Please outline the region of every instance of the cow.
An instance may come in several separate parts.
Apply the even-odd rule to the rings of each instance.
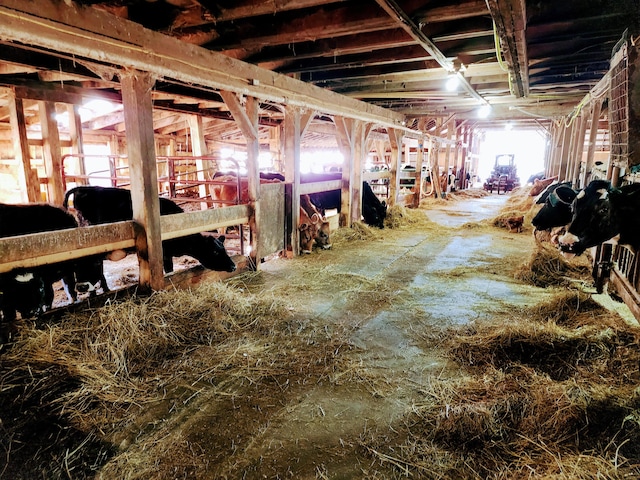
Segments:
[[[212,178],[218,183],[210,185],[210,191],[214,207],[223,207],[227,205],[238,204],[245,204],[249,203],[248,186],[248,178],[245,176],[241,176],[239,181],[240,185],[240,197],[237,193],[238,187],[238,179],[235,173],[216,172]],[[271,183],[279,183],[283,182],[285,178],[282,174],[278,173],[260,172],[260,184]]]
[[[542,208],[539,210],[532,220],[532,224],[534,227],[533,235],[536,241],[547,240],[556,245],[558,244],[558,238],[566,232],[566,228],[572,217],[571,204],[578,192],[571,187],[571,182],[563,182],[550,185],[536,198],[536,204],[543,204]]]
[[[38,315],[46,309],[51,308],[54,298],[53,284],[62,279],[67,298],[74,303],[77,299],[77,291],[89,291],[94,284],[100,281],[106,286],[102,272],[100,256],[93,255],[31,268],[20,268],[0,275],[0,289],[2,293],[1,308],[3,318],[8,321],[15,320],[17,311],[24,318]],[[62,208],[53,205],[41,203],[30,204],[0,204],[0,238],[77,228],[78,224],[75,218]]]
[[[593,180],[584,189],[577,193],[572,203],[572,216],[566,232],[559,240],[560,250],[567,256],[580,255],[587,249],[608,241],[613,240],[620,245],[627,245],[636,251],[640,246],[640,224],[637,220],[640,210],[640,184],[634,184],[623,186],[619,188],[613,187],[609,181],[603,180]]]
[[[87,186],[78,186],[66,192],[63,203],[65,208],[69,208],[69,200],[73,199],[73,207],[81,221],[91,225],[133,220],[133,213],[131,195],[130,190],[111,187]],[[223,234],[217,238],[210,234],[198,233],[163,241],[163,266],[166,273],[173,272],[173,257],[187,255],[196,259],[206,268],[213,270],[231,272],[236,271],[236,265],[225,250],[224,243],[225,238]],[[159,197],[160,215],[167,215],[183,213],[183,209],[169,198]]]
[[[532,220],[533,226],[538,230],[549,230],[556,227],[562,227],[568,224],[571,220],[571,205],[577,193],[571,186],[571,182],[563,182],[550,185],[536,198],[536,204],[543,204],[542,208],[539,210]]]
[[[317,226],[318,218],[313,218],[308,215],[304,208],[300,207],[300,221],[299,225],[300,247],[301,253],[311,254],[313,248],[314,242],[317,236],[318,227]]]
[[[370,185],[366,181],[362,181],[362,212],[365,223],[383,229],[387,211],[386,202],[379,200],[372,190]]]
[[[384,221],[386,217],[387,209],[386,202],[380,200],[373,192],[368,182],[362,181],[362,213],[365,223],[380,228],[384,228]],[[341,210],[341,190],[332,190],[323,192],[309,194],[312,203],[324,214],[326,210],[335,208],[339,213]],[[306,174],[301,177],[301,183],[308,183],[342,179],[341,173],[330,173],[328,174]]]
[[[530,196],[537,196],[558,179],[558,176],[555,176],[547,178],[530,178],[529,183],[532,183],[532,187],[529,193]]]
[[[319,211],[315,205],[311,201],[309,195],[300,195],[300,206],[305,212],[307,218],[311,221],[317,219],[315,222],[317,226],[315,239],[315,243],[322,249],[330,249],[332,245],[330,241],[330,228],[329,223],[323,215]],[[302,216],[301,218],[301,225],[302,223]]]

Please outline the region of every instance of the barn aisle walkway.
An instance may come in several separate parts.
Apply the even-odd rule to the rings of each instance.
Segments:
[[[418,401],[431,379],[458,375],[458,371],[437,350],[421,348],[416,340],[427,331],[437,331],[450,325],[465,324],[522,306],[533,305],[549,297],[552,292],[513,281],[513,268],[527,259],[534,246],[530,233],[513,233],[493,228],[460,228],[464,224],[494,217],[509,197],[493,195],[434,207],[424,213],[436,223],[427,229],[412,228],[386,229],[380,239],[354,244],[335,245],[334,249],[291,260],[275,260],[262,266],[262,280],[272,290],[286,291],[288,285],[305,283],[306,263],[320,268],[325,280],[321,294],[314,288],[297,291],[297,303],[314,313],[316,320],[331,330],[345,325],[352,330],[349,357],[354,370],[337,374],[343,377],[308,387],[287,402],[243,454],[243,470],[277,476],[279,466],[289,464],[295,478],[315,478],[322,471],[322,478],[361,478],[367,467],[357,452],[357,438],[392,428]],[[353,283],[345,289],[343,279],[349,277]]]

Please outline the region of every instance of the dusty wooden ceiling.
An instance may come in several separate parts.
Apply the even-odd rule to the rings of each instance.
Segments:
[[[640,0],[567,0],[559,1],[491,0],[81,0],[76,3],[106,11],[150,29],[313,84],[405,114],[410,122],[419,117],[477,119],[477,108],[487,102],[493,107],[488,122],[515,120],[525,125],[568,114],[608,70],[612,50],[627,28],[632,36],[640,31]],[[41,52],[30,52],[8,42],[0,44],[0,83],[31,86],[33,81],[66,82],[66,87],[114,88],[81,65]],[[164,112],[158,120],[167,134],[182,121],[179,113],[201,113],[211,120],[210,130],[230,116],[220,98],[210,95],[195,101],[189,88],[159,82],[153,104]],[[277,106],[262,105],[261,123],[278,122],[282,116]],[[444,83],[457,70],[462,81],[455,91],[447,91]]]

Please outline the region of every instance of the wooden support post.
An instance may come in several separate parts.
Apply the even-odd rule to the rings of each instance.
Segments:
[[[354,189],[360,192],[360,185],[354,185],[353,178],[353,168],[352,168],[354,153],[354,121],[343,117],[335,117],[336,130],[339,144],[344,157],[342,172],[341,209],[339,223],[340,227],[350,227],[352,224],[352,219],[355,217],[359,218],[358,214],[352,211],[352,205],[351,201]]]
[[[442,190],[440,182],[439,165],[439,145],[437,141],[431,138],[430,142],[429,153],[429,157],[431,168],[431,180],[433,188],[437,198],[442,198]]]
[[[201,116],[197,115],[189,115],[188,120],[192,144],[192,152],[194,156],[199,157],[207,156],[208,152],[204,136],[203,120]],[[217,169],[215,165],[210,161],[206,161],[196,157],[196,172],[197,180],[204,181],[211,179],[213,175],[213,171]],[[201,183],[198,187],[200,198],[206,199],[210,197],[209,189],[207,184]],[[206,210],[209,205],[205,202],[201,202],[200,205],[201,210]]]
[[[455,120],[452,118],[447,124],[447,131],[446,138],[447,140],[445,148],[445,157],[444,172],[446,176],[446,192],[450,192],[450,188],[449,169],[450,165],[451,143],[452,137],[455,124]]]
[[[391,176],[389,180],[389,192],[388,205],[391,206],[396,205],[399,191],[399,185],[400,179],[398,173],[402,160],[402,151],[403,133],[397,129],[389,128],[387,130],[391,146],[391,151],[390,172]]]
[[[560,128],[561,128],[561,145],[559,161],[559,181],[567,181],[568,179],[567,174],[568,158],[571,140],[571,126],[567,127],[563,123]]]
[[[259,152],[258,114],[259,102],[255,97],[246,97],[246,107],[243,108],[239,99],[235,93],[222,90],[220,93],[244,136],[247,144],[247,174],[249,205],[252,212],[249,219],[249,224],[251,235],[251,250],[249,256],[257,270],[261,259],[258,249],[258,239],[260,230],[259,219],[259,203],[260,195],[259,164],[258,160]]]
[[[351,203],[351,223],[359,220],[362,212],[362,167],[364,163],[365,150],[366,126],[363,121],[355,120],[353,142],[352,174],[351,179],[353,183]]]
[[[299,233],[300,217],[300,171],[301,115],[300,109],[294,106],[285,105],[284,132],[284,149],[285,171],[285,181],[291,184],[291,234],[290,239],[293,255],[296,256],[300,254],[300,237]]]
[[[18,171],[18,182],[23,196],[22,201],[32,203],[41,201],[40,188],[37,171],[31,168],[31,159],[26,130],[26,124],[24,115],[23,102],[21,98],[17,98],[13,90],[9,90],[8,93],[9,98],[8,103],[13,142],[14,156],[18,162],[19,166]]]
[[[412,205],[415,209],[419,207],[423,191],[423,173],[422,175],[424,160],[424,147],[425,137],[421,136],[418,141],[416,156],[416,177],[414,185],[414,193]],[[423,132],[426,124],[426,118],[421,118],[418,123],[418,129]]]
[[[121,79],[124,114],[131,185],[131,194],[136,237],[135,241],[137,250],[140,270],[139,281],[141,292],[164,289],[163,262],[158,194],[158,188],[151,91],[155,80],[146,72],[131,71],[122,74]]]
[[[589,137],[587,153],[587,157],[585,162],[585,166],[579,187],[584,188],[590,181],[594,163],[595,149],[599,124],[600,112],[601,114],[602,101],[597,101],[592,104],[592,108],[589,132]]]
[[[69,120],[69,130],[71,145],[71,152],[74,156],[74,165],[75,173],[82,176],[86,176],[86,170],[84,154],[84,147],[81,117],[79,111],[80,105],[68,104],[67,109]],[[76,185],[87,185],[88,183],[86,178],[80,178],[75,180]],[[68,188],[65,184],[65,190]]]
[[[59,132],[57,125],[55,103],[48,101],[38,101],[43,145],[43,152],[45,168],[47,179],[47,190],[48,202],[57,205],[62,205],[65,191],[62,179],[62,173],[61,150]]]
[[[587,124],[587,112],[583,112],[580,117],[580,121],[577,130],[577,135],[574,153],[574,167],[571,179],[573,187],[578,187],[581,175],[581,169],[584,168],[582,162],[584,150],[584,142]]]

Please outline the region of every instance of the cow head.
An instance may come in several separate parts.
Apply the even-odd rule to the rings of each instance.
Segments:
[[[611,208],[611,197],[619,195],[620,191],[612,187],[608,181],[600,180],[595,180],[577,194],[572,204],[572,218],[565,234],[559,238],[560,249],[564,254],[573,255],[580,255],[588,248],[592,247],[611,239],[619,234],[619,226]]]
[[[366,224],[377,227],[383,229],[387,211],[387,206],[385,201],[383,201],[378,204],[373,204],[365,203],[363,206],[363,217]]]
[[[323,249],[330,249],[332,245],[330,239],[330,226],[328,221],[326,221],[326,218],[322,218],[316,223],[317,229],[315,240],[316,244]]]
[[[301,223],[299,227],[300,239],[300,249],[302,253],[310,254],[312,251],[314,242],[316,237],[317,227],[315,223],[310,222],[306,223]]]
[[[237,267],[233,260],[228,254],[224,246],[225,236],[221,235],[217,238],[210,234],[201,233],[190,238],[201,238],[202,248],[198,248],[198,254],[197,259],[205,268],[216,271],[234,272]]]
[[[40,315],[44,310],[46,304],[45,295],[45,287],[43,278],[35,273],[21,269],[18,269],[2,275],[1,286],[2,291],[0,305],[5,321],[13,321],[16,317],[16,311],[19,312],[22,318],[31,318]]]
[[[532,221],[533,226],[538,230],[549,230],[556,227],[560,227],[569,224],[572,218],[572,203],[578,193],[567,185],[560,184],[547,192],[546,199],[543,206],[534,217]]]

